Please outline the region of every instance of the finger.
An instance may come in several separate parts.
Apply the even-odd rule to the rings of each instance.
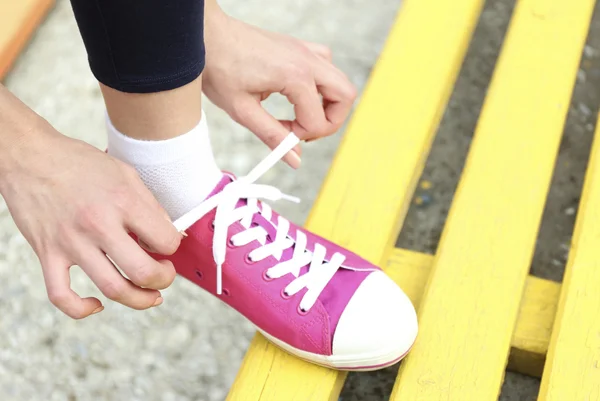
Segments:
[[[141,194],[139,204],[131,210],[126,219],[125,224],[130,231],[137,235],[139,239],[149,247],[152,251],[161,255],[172,255],[178,248],[181,242],[182,236],[177,230],[164,210],[148,190],[144,187]],[[140,180],[140,185],[144,185]]]
[[[264,143],[271,149],[277,147],[287,136],[291,132],[290,127],[284,125],[274,118],[262,107],[258,101],[250,96],[239,99],[234,112],[230,114],[234,120],[248,129],[252,132]],[[296,147],[281,159],[296,170],[301,164],[299,153],[295,151]]]
[[[134,309],[141,310],[156,306],[163,302],[159,291],[151,289],[140,288],[124,277],[101,251],[90,246],[86,250],[79,255],[80,259],[78,263],[84,271],[105,296],[114,301]]]
[[[81,319],[103,310],[102,303],[95,297],[82,298],[69,287],[71,282],[69,272],[70,264],[58,259],[42,263],[43,274],[49,300],[56,307],[68,316],[74,319]]]
[[[326,46],[322,44],[311,42],[306,41],[302,41],[303,44],[311,51],[316,55],[329,62],[332,62],[332,53],[329,47]]]
[[[330,123],[326,120],[321,98],[317,89],[314,79],[311,79],[312,82],[300,81],[292,85],[287,86],[282,92],[294,106],[295,116],[296,118],[292,126],[293,130],[303,140],[330,135],[333,131]]]
[[[355,88],[345,75],[334,66],[321,64],[316,70],[315,77],[318,89],[323,98],[323,105],[327,121],[332,125],[334,132],[339,129],[348,116],[357,95]]]
[[[112,260],[127,276],[133,283],[141,287],[159,290],[164,289],[171,285],[175,279],[176,273],[172,263],[169,260],[157,261],[145,252],[135,240],[122,231],[121,234],[117,234],[107,237],[102,247],[103,250]],[[120,231],[115,230],[116,234]]]
[[[281,124],[285,127],[287,132],[290,133],[290,132],[294,132],[293,127],[293,123],[295,122],[288,120],[278,120],[280,124]],[[293,149],[293,150],[301,159],[302,154],[302,150],[300,144],[297,144]]]

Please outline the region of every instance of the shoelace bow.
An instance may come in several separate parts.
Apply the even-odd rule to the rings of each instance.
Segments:
[[[275,238],[267,244],[268,233],[262,226],[252,225],[253,215],[258,213],[271,222],[272,210],[267,204],[258,202],[259,198],[274,201],[283,199],[299,203],[300,199],[285,194],[275,187],[254,183],[271,168],[286,154],[298,144],[300,140],[291,132],[280,144],[247,175],[230,183],[219,193],[209,198],[173,223],[179,232],[183,232],[216,207],[213,241],[213,256],[217,269],[217,294],[222,294],[222,268],[226,256],[228,227],[238,221],[246,229],[232,236],[229,240],[232,246],[243,246],[253,241],[257,241],[262,245],[249,254],[250,261],[260,261],[270,256],[280,261],[285,250],[294,247],[293,254],[289,260],[278,263],[266,271],[267,278],[276,279],[290,273],[297,277],[284,290],[286,295],[293,296],[304,288],[308,289],[301,301],[299,306],[302,311],[308,311],[315,303],[321,293],[345,260],[345,256],[336,252],[329,261],[325,260],[327,249],[322,245],[317,243],[313,252],[306,249],[307,237],[301,230],[297,230],[295,241],[289,234],[290,222],[278,215]],[[238,201],[246,198],[246,205],[237,208]],[[300,276],[302,267],[309,265],[308,271]]]

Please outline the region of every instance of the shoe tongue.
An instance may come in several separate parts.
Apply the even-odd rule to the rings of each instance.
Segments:
[[[230,184],[231,182],[235,181],[235,176],[232,174],[224,172],[222,178],[219,182],[213,189],[207,198],[209,198],[221,192],[222,192],[226,185]]]
[[[270,236],[273,241],[276,237],[277,233],[276,225],[278,224],[276,215],[273,215],[271,223],[262,214],[256,213],[253,218],[253,222],[259,225],[265,229]],[[282,256],[279,260],[279,262],[283,262],[292,259],[294,252],[294,245],[293,247],[288,248],[283,251]],[[307,273],[309,266],[305,264],[300,271],[300,275]],[[288,235],[295,237],[295,233],[289,232]],[[267,243],[273,242],[271,241],[267,240]]]
[[[216,185],[208,196],[207,199],[223,191],[225,187],[236,180],[235,174],[224,172],[223,177],[217,185]],[[235,207],[238,208],[247,204],[247,199],[239,199]]]

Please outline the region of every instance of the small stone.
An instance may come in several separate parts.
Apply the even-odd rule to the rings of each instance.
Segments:
[[[415,199],[414,202],[417,206],[424,207],[428,206],[431,202],[432,200],[431,196],[427,194],[420,194],[422,195],[418,195]]]
[[[191,338],[191,332],[188,326],[184,324],[179,324],[173,327],[168,336],[167,341],[167,346],[175,350],[179,350],[184,349],[189,342]]]
[[[576,211],[577,210],[573,207],[568,207],[570,208],[565,209],[565,215],[570,216],[574,215]]]
[[[587,44],[584,48],[584,55],[589,58],[592,58],[597,56],[598,54],[598,50],[597,50],[592,47],[588,45]]]
[[[169,391],[168,391],[162,394],[162,396],[161,401],[176,401],[177,399],[177,395]]]
[[[589,107],[583,103],[579,103],[578,106],[579,111],[586,117],[591,115],[591,111]]]
[[[88,350],[85,344],[80,342],[76,342],[78,343],[75,343],[73,348],[76,355],[83,359],[85,359],[89,356]]]
[[[18,232],[9,239],[8,244],[10,247],[24,244],[27,242],[26,241],[22,234],[19,232]]]
[[[579,69],[577,74],[577,78],[578,82],[585,83],[586,81],[586,73],[584,70],[580,69]]]
[[[430,189],[432,187],[432,183],[430,181],[424,180],[423,180],[420,185],[420,188],[426,190]]]

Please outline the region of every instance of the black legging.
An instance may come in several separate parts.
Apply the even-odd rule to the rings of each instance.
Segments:
[[[204,68],[205,56],[203,33],[204,0],[70,0],[87,51],[90,67],[98,81],[119,91],[139,93],[157,92],[176,88],[185,85],[198,77]]]

